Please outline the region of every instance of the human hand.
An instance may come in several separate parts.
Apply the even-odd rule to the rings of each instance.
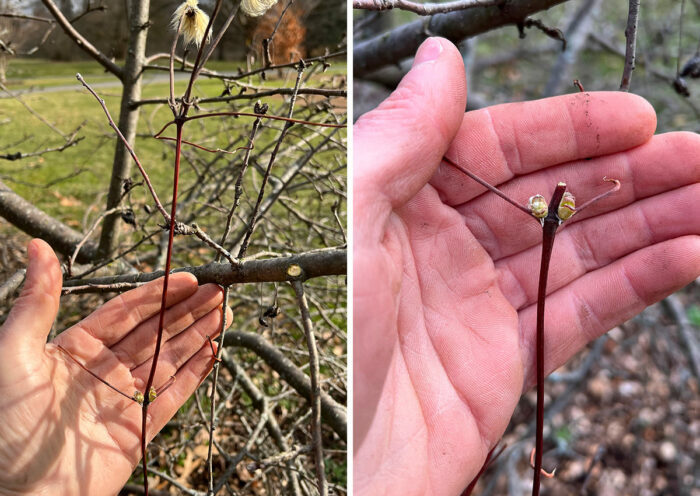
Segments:
[[[549,199],[557,181],[565,181],[579,204],[610,188],[603,176],[621,180],[621,190],[569,220],[558,233],[550,266],[545,325],[545,369],[548,374],[597,337],[700,275],[700,216],[695,214],[700,180],[700,137],[689,132],[652,136],[656,125],[654,110],[640,97],[620,92],[581,93],[529,102],[500,105],[464,114],[466,90],[461,56],[450,42],[433,37],[420,46],[413,67],[390,98],[358,120],[354,128],[354,488],[357,494],[458,495],[478,473],[490,449],[499,441],[520,396],[535,383],[535,313],[542,230],[536,222],[443,162],[444,155],[524,203],[537,192]]]
[[[57,347],[61,346],[95,374],[128,395],[144,390],[150,369],[157,331],[163,278],[118,296],[47,344],[46,340],[58,310],[62,278],[58,261],[51,248],[42,240],[33,240],[28,247],[29,261],[24,288],[0,331],[0,493],[16,495],[97,494],[116,494],[128,479],[140,459],[141,406],[110,389],[88,373]],[[206,337],[218,334],[221,326],[222,291],[215,285],[199,286],[191,274],[177,273],[170,277],[163,342],[154,383],[158,388],[174,376],[176,380],[149,406],[147,439],[151,440],[193,392],[213,367],[212,349]]]

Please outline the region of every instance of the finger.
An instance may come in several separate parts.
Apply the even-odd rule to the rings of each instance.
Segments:
[[[201,318],[217,307],[221,306],[223,299],[221,288],[213,283],[199,287],[195,293],[167,309],[164,318],[163,336],[161,346],[165,345],[172,338],[187,329]],[[158,328],[160,315],[157,313],[139,325],[120,341],[111,347],[111,351],[128,367],[132,369],[144,362],[149,362],[153,355],[157,338]]]
[[[635,252],[612,264],[587,274],[547,297],[545,319],[545,372],[549,373],[564,363],[588,343],[606,331],[632,317],[648,306],[693,281],[700,273],[700,236],[685,236],[657,244]],[[528,389],[535,381],[535,357],[536,329],[535,325],[536,305],[531,305],[520,312],[523,361],[526,371],[524,388]]]
[[[141,324],[159,313],[161,305],[162,293],[164,278],[160,278],[138,288],[122,294],[111,300],[67,332],[74,332],[83,331],[103,342],[105,346],[110,347],[119,341]],[[191,273],[179,272],[170,275],[166,303],[168,308],[184,300],[196,292],[198,287],[196,278]]]
[[[633,94],[621,92],[594,92],[565,95],[533,101],[498,105],[467,113],[457,134],[446,156],[491,184],[498,185],[512,178],[566,162],[605,155],[629,149],[642,144],[651,138],[656,126],[655,112],[647,101]],[[448,205],[459,205],[484,192],[483,188],[448,164],[443,163],[431,181]]]
[[[376,109],[362,116],[354,126],[355,158],[354,189],[356,221],[368,227],[383,222],[376,216],[385,217],[391,208],[402,204],[427,183],[456,133],[462,120],[466,102],[466,88],[462,58],[455,46],[443,38],[430,38],[422,44],[417,53],[412,68],[389,98]]]
[[[222,321],[221,311],[220,307],[214,309],[198,320],[185,331],[174,337],[165,343],[161,350],[154,379],[154,385],[157,389],[168,381],[170,377],[175,376],[178,370],[205,344],[211,347],[209,340],[213,340],[220,334]],[[152,361],[150,358],[133,369],[132,373],[135,379],[137,388],[143,390],[147,382],[152,366]],[[232,321],[232,312],[227,307],[227,328]]]
[[[171,386],[158,396],[149,408],[149,421],[147,438],[151,440],[155,435],[162,428],[193,393],[212,369],[214,361],[209,343],[205,343],[187,362],[184,366],[179,369]]]
[[[573,162],[533,173],[509,181],[503,188],[508,195],[524,204],[532,194],[543,194],[548,200],[558,181],[567,182],[567,190],[575,194],[577,206],[612,187],[601,180],[606,176],[620,179],[622,186],[620,190],[573,217],[565,224],[566,228],[593,216],[623,208],[639,200],[700,181],[700,136],[693,133],[671,133],[655,136],[646,143],[631,150],[586,161]],[[456,208],[464,217],[465,224],[494,259],[499,260],[540,244],[542,235],[539,224],[490,192]]]
[[[0,348],[10,352],[15,357],[24,357],[28,359],[40,356],[39,351],[43,350],[50,330],[57,315],[62,285],[62,275],[58,261],[51,247],[41,239],[33,239],[28,245],[27,250],[29,260],[24,284],[21,294],[14,303],[5,323],[0,330],[0,338],[3,342]]]
[[[688,186],[639,201],[629,206],[567,226],[557,236],[555,242],[549,273],[547,291],[551,293],[572,282],[587,273],[606,266],[624,256],[652,245],[683,236],[700,234],[700,216],[682,214],[693,212],[700,196],[700,183]],[[537,270],[541,254],[541,246],[535,246],[527,250],[501,260],[496,264],[499,274],[499,286],[512,305],[518,310],[537,301],[538,279]]]

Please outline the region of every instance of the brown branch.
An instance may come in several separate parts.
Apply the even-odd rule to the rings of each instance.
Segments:
[[[214,103],[227,102],[244,99],[256,99],[276,95],[292,95],[294,91],[293,88],[277,88],[269,90],[260,91],[253,93],[243,93],[235,95],[223,96],[198,99],[197,103],[201,104],[206,103]],[[303,88],[298,91],[298,95],[317,95],[327,97],[347,97],[347,90],[339,89],[311,88]],[[131,108],[137,108],[143,105],[160,104],[164,104],[168,103],[168,99],[158,98],[147,99],[131,102]]]
[[[26,20],[30,20],[39,22],[50,23],[50,24],[56,22],[54,19],[45,18],[41,17],[27,15],[11,13],[0,13],[0,17],[13,18]]]
[[[0,287],[0,303],[2,303],[10,297],[21,286],[25,279],[26,269],[19,269],[3,283]]]
[[[230,357],[227,352],[222,355],[222,362],[231,374],[234,382],[240,384],[241,387],[251,399],[253,406],[261,412],[269,411],[267,398],[254,383],[245,371]],[[282,431],[274,415],[271,412],[267,417],[267,429],[277,445],[283,453],[288,452],[290,448]],[[290,458],[286,463],[288,470],[288,476],[292,486],[293,494],[297,496],[301,494],[298,477],[294,467],[295,461]]]
[[[73,253],[68,260],[66,270],[66,276],[71,278],[72,274],[72,269],[79,254],[81,249],[85,244],[90,236],[103,220],[105,216],[109,215],[115,212],[121,212],[125,210],[124,208],[118,207],[117,208],[108,210],[102,213],[95,221],[88,231],[84,235],[83,239],[77,244]]]
[[[97,100],[101,106],[108,120],[109,125],[115,132],[129,153],[136,164],[153,198],[157,208],[166,221],[170,222],[170,216],[164,208],[160,201],[148,175],[142,165],[137,155],[112,118],[104,100],[100,97],[97,94],[78,72],[76,77],[81,83]]]
[[[7,185],[0,181],[0,215],[13,225],[31,236],[40,238],[46,241],[56,250],[64,255],[69,256],[74,252],[75,248],[83,239],[83,235],[50,216],[12,191]],[[89,242],[82,250],[76,261],[83,263],[88,263],[95,259],[96,253],[96,246]]]
[[[678,324],[681,336],[686,345],[685,348],[690,358],[696,377],[700,379],[700,347],[696,335],[696,331],[691,324],[688,318],[682,303],[676,295],[672,294],[663,300],[666,307]]]
[[[260,207],[263,200],[266,186],[273,166],[283,141],[292,125],[290,122],[286,122],[280,134],[270,155],[267,167],[265,171],[256,202],[250,215],[248,223],[248,227],[238,252],[237,258],[243,258],[247,250],[248,244],[258,222]],[[293,113],[295,104],[303,73],[305,66],[301,61],[298,66],[296,79],[293,93],[290,100],[287,118],[291,120]]]
[[[288,62],[290,63],[280,64],[259,68],[246,72],[240,71],[236,74],[227,74],[208,69],[201,69],[199,76],[229,80],[233,81],[243,79],[256,74],[272,70],[292,67],[296,66],[299,62]],[[325,55],[304,59],[305,64],[310,65],[316,62],[320,62],[324,63],[329,59],[343,56],[348,53],[345,49]],[[168,71],[168,67],[156,65],[151,65],[152,62],[161,58],[168,58],[170,54],[162,53],[157,53],[147,58],[145,64],[144,69]],[[175,60],[181,63],[186,67],[193,67],[194,64],[176,56]],[[190,73],[192,72],[180,69],[176,71]]]
[[[407,0],[353,0],[353,8],[359,9],[379,11],[395,9],[403,10],[415,13],[422,16],[465,10],[476,7],[483,7],[504,4],[505,0],[458,0],[442,3],[420,3]]]
[[[620,87],[620,91],[624,91],[628,92],[630,88],[632,73],[635,68],[636,48],[638,21],[640,0],[629,0],[629,8],[627,26],[625,30],[626,44],[625,63]]]
[[[510,1],[502,8],[498,6],[477,7],[472,9],[433,16],[404,25],[365,41],[355,44],[353,55],[355,77],[360,77],[385,65],[394,64],[403,59],[413,56],[421,43],[430,36],[443,36],[455,42],[506,25],[519,23],[532,14],[564,2],[568,0],[533,0],[529,1]]]
[[[74,28],[52,0],[42,0],[42,2],[52,15],[56,21],[70,38],[84,51],[102,65],[106,69],[117,77],[122,80],[124,76],[123,68],[119,66],[95,47]]]
[[[0,159],[11,161],[19,160],[32,157],[43,155],[47,153],[56,152],[61,152],[68,148],[76,145],[85,138],[83,137],[78,137],[70,140],[58,147],[51,147],[36,151],[32,152],[18,152],[6,154],[0,154]]]
[[[311,389],[310,394],[310,400],[312,413],[311,417],[312,446],[313,445],[318,491],[321,496],[328,496],[328,489],[326,484],[321,427],[321,397],[319,358],[308,303],[304,291],[303,282],[296,280],[291,282],[296,296],[301,315],[301,320],[306,338],[309,355],[309,368]]]
[[[183,272],[191,273],[198,279],[199,284],[214,283],[224,286],[240,283],[263,282],[283,282],[297,279],[302,280],[333,275],[345,275],[347,270],[347,250],[335,248],[312,251],[287,257],[257,260],[244,260],[237,266],[233,266],[229,263],[218,263],[212,262],[204,265],[174,269],[172,273]],[[85,279],[75,279],[64,281],[64,291],[79,286],[99,285],[103,286],[121,284],[142,284],[156,279],[163,276],[165,272],[161,270],[149,273],[126,274]],[[301,271],[299,275],[289,274],[288,269],[292,266],[298,266]],[[97,292],[88,290],[72,291],[78,293]],[[82,235],[77,234],[76,244],[82,239]],[[86,251],[87,247],[81,250],[81,256]],[[0,189],[0,202],[2,199],[2,193]]]
[[[227,327],[228,327],[226,310],[228,306],[229,294],[229,286],[223,287],[222,316],[221,330],[218,345],[218,350],[215,356],[212,379],[212,387],[210,399],[209,433],[207,459],[207,465],[209,484],[209,493],[214,495],[213,453],[214,431],[216,427],[217,419],[216,415],[217,413],[216,405],[217,395],[217,388],[222,357],[224,348],[223,344]],[[212,344],[212,352],[215,351]]]
[[[279,374],[281,378],[307,400],[311,400],[311,383],[309,377],[303,372],[275,346],[260,335],[240,331],[228,332],[224,343],[226,347],[235,346],[244,347],[257,355]],[[345,407],[337,402],[328,394],[322,391],[320,395],[321,399],[321,415],[325,423],[329,425],[342,440],[347,440],[347,413]]]

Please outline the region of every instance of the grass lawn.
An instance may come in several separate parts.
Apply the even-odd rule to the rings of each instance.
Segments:
[[[10,65],[8,87],[12,91],[21,92],[30,89],[60,86],[45,92],[37,91],[21,94],[23,101],[64,134],[69,134],[83,123],[78,135],[85,138],[78,145],[65,150],[15,161],[0,160],[0,177],[20,195],[67,223],[79,227],[87,206],[94,205],[94,209],[102,209],[110,175],[116,137],[110,128],[99,104],[75,79],[75,73],[80,72],[104,100],[114,118],[118,119],[121,89],[116,79],[94,62],[53,62],[29,60],[13,60]],[[164,202],[170,195],[173,149],[171,144],[150,137],[173,117],[166,104],[142,106],[135,149]],[[39,119],[28,112],[21,103],[11,98],[0,98],[0,154],[32,151],[61,145],[64,139]],[[236,130],[226,128],[233,118],[196,120],[186,127],[186,138],[211,148],[226,147],[235,136]],[[165,98],[168,94],[167,73],[152,71],[144,77],[143,98]],[[219,96],[225,87],[218,79],[200,78],[195,87],[195,95],[200,98]],[[257,75],[249,82],[259,87],[292,86],[294,82],[294,70],[289,70],[285,79],[278,79],[277,71],[271,71],[264,82]],[[335,64],[326,73],[314,75],[304,84],[317,86],[337,74],[345,74],[345,64]],[[270,113],[282,113],[283,97],[272,96],[264,99],[270,106]],[[216,71],[234,72],[239,64],[228,62],[217,62],[209,65]],[[250,112],[254,102],[243,100],[234,102],[230,109]],[[276,129],[262,136],[257,144],[260,148],[275,138],[279,125],[272,124]],[[251,119],[236,119],[241,135],[247,134]],[[186,80],[176,82],[176,94],[181,96],[186,86]],[[304,117],[304,98],[299,98],[296,113]],[[212,111],[215,106],[203,105],[202,111]],[[184,177],[192,171],[185,165],[183,171]],[[131,176],[138,180],[135,166]],[[174,135],[174,127],[166,135]]]

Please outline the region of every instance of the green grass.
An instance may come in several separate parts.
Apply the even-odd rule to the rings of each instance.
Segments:
[[[78,135],[85,138],[78,145],[65,150],[16,161],[0,160],[0,176],[19,194],[49,213],[76,227],[88,205],[102,208],[110,174],[116,136],[110,128],[99,104],[75,79],[75,73],[80,72],[90,84],[116,80],[93,62],[55,62],[19,60],[11,62],[9,76],[32,73],[37,77],[10,84],[13,90],[53,84],[70,85],[75,89],[22,94],[21,99],[66,135],[85,122]],[[153,134],[173,117],[167,105],[142,106],[135,149],[158,191],[165,201],[169,196],[173,159],[172,147],[167,143],[151,138]],[[28,152],[62,145],[63,139],[13,99],[0,99],[0,153]],[[193,122],[186,126],[186,138],[213,148],[226,146],[231,132],[220,133],[221,119],[207,119]],[[96,88],[116,121],[119,112],[121,86],[101,87]],[[223,89],[221,81],[203,78],[196,83],[195,94],[200,98],[220,95]],[[167,81],[144,84],[142,98],[165,98],[168,93]],[[277,130],[262,135],[257,144],[261,148],[275,138]],[[254,83],[272,87],[281,83],[270,73],[265,83],[257,79]],[[235,110],[252,111],[252,101],[235,102]],[[78,171],[78,175],[45,189],[36,187],[59,180]],[[235,64],[219,62],[212,64],[216,70],[232,70]],[[273,108],[283,101],[282,96],[265,99]],[[186,81],[177,81],[175,94],[183,94]],[[246,134],[250,119],[239,119],[242,133]],[[286,82],[290,86],[293,82],[293,73]],[[165,135],[174,136],[173,127]],[[189,174],[186,165],[182,175]],[[138,173],[134,167],[133,178]]]

